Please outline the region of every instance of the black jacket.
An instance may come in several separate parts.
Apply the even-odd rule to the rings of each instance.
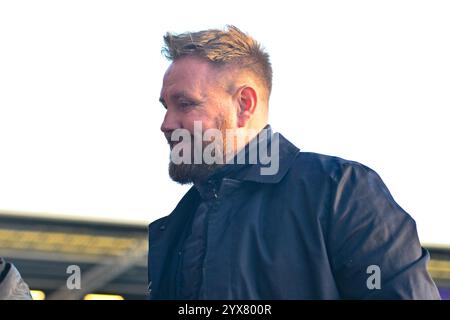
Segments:
[[[232,176],[223,178],[219,187],[209,201],[205,232],[205,252],[201,277],[200,299],[439,299],[439,293],[426,269],[429,253],[420,245],[414,220],[396,203],[378,175],[364,165],[334,157],[300,151],[281,135],[275,134],[272,139],[279,139],[279,169],[276,175],[260,175],[260,164],[249,165]],[[178,299],[184,240],[190,229],[192,217],[202,199],[196,188],[192,187],[169,216],[157,220],[149,225],[149,286],[151,299]]]

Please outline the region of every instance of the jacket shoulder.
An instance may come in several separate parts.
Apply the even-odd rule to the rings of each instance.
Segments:
[[[150,223],[148,227],[149,230],[153,230],[159,228],[166,223],[167,220],[169,216],[164,216]]]
[[[345,159],[340,157],[334,156],[311,152],[299,152],[291,170],[293,175],[309,176],[313,175],[317,177],[330,178],[337,181],[346,171],[350,170],[363,173],[377,173],[368,167],[356,161]]]

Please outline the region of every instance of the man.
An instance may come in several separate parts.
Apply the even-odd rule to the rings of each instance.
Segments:
[[[163,52],[172,62],[164,76],[160,100],[167,111],[161,128],[171,147],[170,177],[177,182],[194,184],[171,214],[149,225],[149,287],[151,299],[439,299],[438,291],[426,269],[429,253],[420,245],[414,220],[396,204],[378,175],[362,164],[324,155],[302,152],[281,135],[272,133],[268,124],[268,110],[272,79],[272,71],[268,56],[256,41],[232,25],[223,30],[207,30],[194,33],[166,34]]]

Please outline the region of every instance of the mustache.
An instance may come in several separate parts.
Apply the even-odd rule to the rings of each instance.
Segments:
[[[165,133],[164,135],[167,142],[171,149],[177,144],[183,142],[184,139],[180,139],[172,141],[171,136],[172,136],[172,132],[170,133]],[[193,142],[195,138],[194,134],[190,133],[191,142]]]
[[[171,150],[174,146],[181,142],[183,142],[183,139],[181,139],[177,141],[176,140],[172,141],[171,138],[171,133],[169,134],[164,134],[166,140]],[[192,134],[191,137],[192,138],[193,138]]]

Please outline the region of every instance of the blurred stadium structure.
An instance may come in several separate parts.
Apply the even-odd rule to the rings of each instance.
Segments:
[[[32,215],[24,216],[12,215],[7,212],[0,212],[0,256],[15,264],[24,279],[34,291],[35,297],[51,299],[147,299],[147,226],[85,221],[78,221],[63,219],[45,218]],[[425,246],[430,252],[431,258],[429,270],[437,284],[443,299],[450,299],[450,247],[435,247]],[[81,270],[81,289],[68,290],[66,282],[71,274],[66,272],[69,265],[78,265]]]
[[[37,290],[39,295],[45,294],[45,299],[82,299],[89,294],[102,294],[117,295],[110,298],[139,299],[146,299],[147,287],[147,226],[141,225],[114,224],[101,222],[75,221],[64,219],[42,218],[34,216],[25,216],[9,215],[5,212],[0,212],[0,255],[15,265],[32,290]],[[66,272],[69,265],[76,265],[80,267],[81,275],[81,289],[68,290],[66,283],[71,274]],[[106,297],[90,295],[87,299],[101,299]]]

